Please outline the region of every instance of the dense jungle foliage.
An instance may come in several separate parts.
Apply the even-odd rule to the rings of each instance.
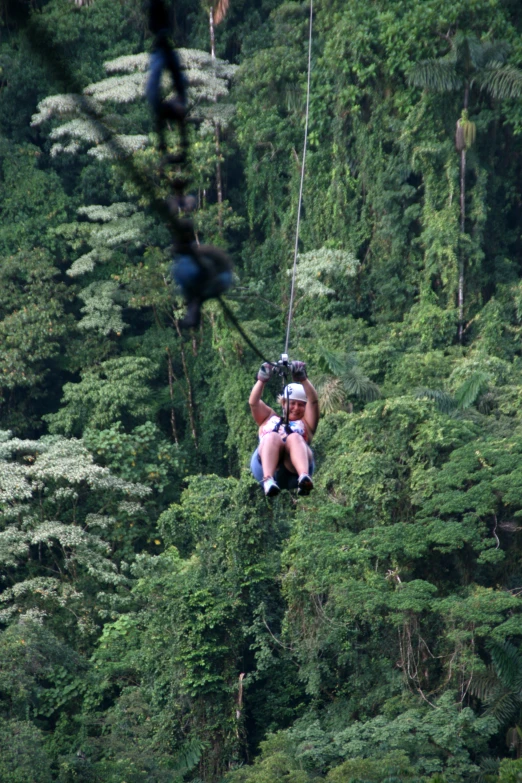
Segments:
[[[522,780],[522,13],[519,0],[315,0],[310,115],[291,358],[305,361],[320,397],[322,416],[316,438],[316,489],[306,500],[287,493],[267,502],[247,469],[257,434],[246,403],[259,361],[214,301],[206,304],[202,326],[191,334],[178,327],[184,306],[169,278],[173,239],[151,199],[170,192],[172,173],[161,174],[154,125],[142,93],[151,37],[143,0],[0,0],[0,783],[333,783],[397,781],[511,783]],[[255,345],[275,361],[284,348],[305,119],[309,4],[298,0],[177,0],[175,34],[190,83],[191,192],[198,198],[197,237],[226,249],[235,263],[235,285],[227,301]],[[82,93],[104,113],[102,123],[86,116]],[[211,56],[210,10],[226,14],[215,28],[215,57]],[[275,381],[265,398],[275,403]]]

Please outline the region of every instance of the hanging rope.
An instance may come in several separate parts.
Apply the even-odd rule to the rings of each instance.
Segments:
[[[303,192],[308,130],[310,91],[311,69],[312,30],[313,16],[313,0],[310,0],[309,36],[308,59],[307,89],[306,104],[305,127],[301,172],[295,241],[293,267],[290,300],[284,353],[288,354],[289,343],[294,301],[299,239],[300,222]]]

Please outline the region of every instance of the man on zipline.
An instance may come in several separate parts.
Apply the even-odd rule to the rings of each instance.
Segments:
[[[261,399],[265,384],[273,374],[273,366],[266,362],[262,365],[257,375],[257,380],[250,395],[249,402],[254,420],[259,427],[259,445],[251,458],[251,470],[254,476],[262,485],[266,496],[272,497],[278,494],[282,488],[289,489],[297,488],[298,495],[308,495],[313,488],[312,476],[314,469],[313,454],[309,445],[316,430],[319,418],[319,410],[317,392],[308,379],[305,362],[292,362],[290,366],[294,383],[288,384],[279,398],[284,414],[280,416]]]

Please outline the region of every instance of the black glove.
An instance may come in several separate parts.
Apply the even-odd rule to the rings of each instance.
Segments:
[[[305,362],[297,361],[293,361],[290,365],[290,369],[292,374],[292,378],[294,382],[301,382],[307,379],[306,366]]]
[[[256,377],[256,380],[266,383],[271,377],[273,373],[273,367],[270,363],[266,362],[261,365]]]

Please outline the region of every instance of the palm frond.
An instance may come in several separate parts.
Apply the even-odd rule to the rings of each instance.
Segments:
[[[492,62],[503,63],[506,59],[509,47],[504,41],[482,41],[475,35],[458,31],[453,37],[451,41],[452,50],[456,63],[456,69],[468,80],[473,74],[482,69]]]
[[[493,392],[487,392],[478,399],[477,404],[477,410],[484,415],[489,415],[496,406],[497,398]]]
[[[501,695],[497,696],[487,707],[483,715],[490,715],[496,719],[501,724],[507,724],[519,710],[520,702],[511,691],[504,691]]]
[[[502,642],[490,641],[488,648],[494,668],[503,686],[507,688],[518,690],[522,689],[522,655],[516,646],[508,642]]]
[[[285,90],[285,99],[286,107],[289,112],[297,112],[301,110],[304,102],[302,90],[298,85],[288,85]]]
[[[495,62],[488,65],[481,73],[476,75],[476,80],[481,89],[489,93],[492,97],[501,99],[512,98],[518,98],[522,96],[522,70],[513,65],[503,65]]]
[[[497,780],[500,763],[499,759],[495,759],[491,757],[481,759],[479,771],[477,777],[477,783],[490,783]]]
[[[173,768],[174,775],[182,776],[190,772],[196,767],[200,760],[203,752],[206,746],[204,742],[196,738],[193,738],[186,741],[175,757]]]
[[[381,394],[378,385],[376,384],[363,374],[359,368],[354,367],[350,370],[343,373],[341,377],[344,388],[348,394],[352,395],[366,402],[370,402],[380,398]]]
[[[433,400],[437,408],[440,412],[448,414],[456,407],[456,403],[453,397],[448,393],[442,390],[423,388],[419,388],[414,392],[416,399],[426,399]]]
[[[366,402],[377,400],[381,395],[378,385],[369,379],[357,365],[357,359],[355,354],[331,350],[320,344],[321,354],[319,364],[323,371],[334,378],[323,381],[323,392],[327,405],[337,405],[337,410],[343,406],[338,404],[341,396],[352,395]],[[328,400],[328,396],[332,396],[332,404]]]
[[[456,55],[458,67],[468,75],[473,71],[482,67],[482,62],[484,54],[483,46],[479,39],[473,34],[470,35],[459,31],[455,35],[452,42]]]
[[[214,4],[213,8],[214,22],[215,25],[219,25],[220,23],[225,17],[229,7],[229,0],[218,0]]]
[[[438,92],[447,92],[461,88],[463,84],[462,76],[458,73],[455,66],[455,62],[448,60],[429,59],[421,62],[416,65],[408,75],[408,80],[413,86],[421,87]]]
[[[344,408],[346,397],[342,382],[339,378],[335,378],[330,376],[318,382],[317,387],[320,410],[326,414],[330,413],[334,413]]]
[[[482,393],[486,391],[487,384],[490,379],[489,374],[482,371],[476,371],[465,381],[460,386],[455,393],[455,399],[459,408],[466,409],[473,405]]]
[[[345,372],[351,369],[356,363],[356,358],[354,355],[345,352],[332,350],[327,348],[321,343],[319,347],[321,355],[319,363],[324,371],[331,373],[336,376],[340,376]]]
[[[505,64],[510,48],[509,44],[505,41],[483,41],[481,44],[482,53],[481,66],[486,67],[493,63]]]
[[[493,667],[489,667],[486,671],[475,674],[470,685],[470,693],[485,702],[490,702],[494,697],[496,693],[500,693],[502,689],[501,688],[499,678]]]

